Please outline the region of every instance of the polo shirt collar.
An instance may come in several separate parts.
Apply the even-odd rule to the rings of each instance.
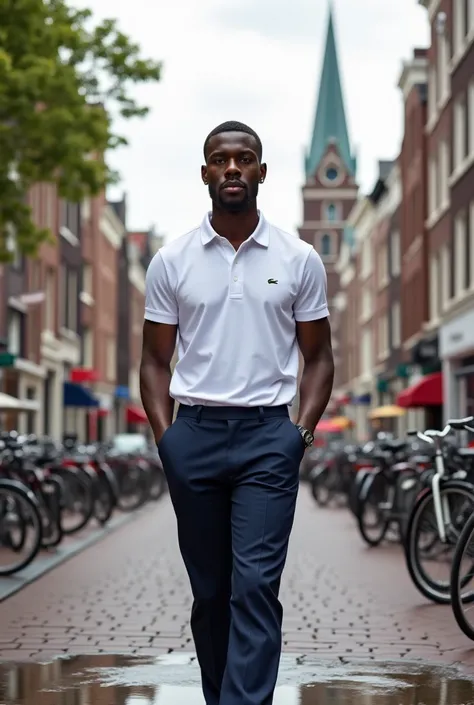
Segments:
[[[269,226],[262,213],[258,210],[259,218],[259,223],[249,239],[253,240],[260,245],[267,248],[269,244]],[[218,233],[213,228],[211,222],[211,212],[208,212],[205,217],[201,225],[201,240],[203,245],[207,244],[219,237]]]

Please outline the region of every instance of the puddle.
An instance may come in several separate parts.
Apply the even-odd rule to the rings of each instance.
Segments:
[[[157,658],[134,658],[110,655],[63,658],[44,664],[0,664],[0,705],[205,705],[199,685],[199,671],[195,658],[186,654],[173,654]],[[315,658],[290,656],[286,655],[282,660],[277,688],[273,705],[474,705],[474,676],[453,668],[393,663],[363,665],[319,664]]]

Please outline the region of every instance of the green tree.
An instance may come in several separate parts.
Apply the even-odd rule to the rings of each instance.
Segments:
[[[133,118],[145,116],[149,109],[138,104],[131,92],[133,85],[160,79],[161,63],[140,57],[140,48],[119,30],[114,19],[94,23],[91,11],[71,8],[62,0],[0,0],[0,261],[9,261],[11,239],[14,234],[19,252],[32,255],[50,234],[33,224],[26,200],[30,187],[39,182],[56,183],[60,197],[77,202],[89,195],[96,195],[109,183],[118,178],[108,167],[105,158],[107,151],[127,143],[126,138],[113,132],[113,117]]]

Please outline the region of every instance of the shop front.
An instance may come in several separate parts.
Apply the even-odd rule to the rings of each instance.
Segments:
[[[444,397],[443,388],[442,363],[440,357],[440,341],[438,332],[436,331],[418,341],[411,351],[410,356],[410,364],[406,366],[405,386],[398,394],[396,398],[396,404],[407,412],[404,421],[405,430],[409,428],[426,429],[424,428],[439,429],[443,426],[443,401]]]
[[[21,411],[14,409],[2,412],[1,430],[16,430],[21,433],[40,435],[42,430],[40,415],[43,371],[40,366],[7,353],[0,353],[0,392],[19,401],[22,405]]]
[[[474,310],[470,310],[460,315],[443,325],[441,329],[441,354],[443,362],[444,396],[445,401],[444,410],[444,422],[451,418],[459,418],[469,415],[474,415]]]
[[[352,410],[351,417],[354,424],[354,438],[359,442],[364,442],[370,439],[371,433],[370,425],[368,421],[367,414],[372,402],[373,395],[372,391],[373,383],[359,382],[352,396],[351,402]]]

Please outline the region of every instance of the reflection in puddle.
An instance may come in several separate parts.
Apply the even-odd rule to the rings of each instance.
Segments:
[[[199,684],[199,672],[195,659],[185,654],[156,658],[133,658],[118,656],[77,657],[58,660],[48,664],[0,665],[0,705],[184,705],[204,705]],[[273,705],[469,705],[474,703],[474,679],[453,668],[439,668],[408,664],[356,665],[319,665],[315,659],[291,657],[287,655],[282,661],[278,686]]]

